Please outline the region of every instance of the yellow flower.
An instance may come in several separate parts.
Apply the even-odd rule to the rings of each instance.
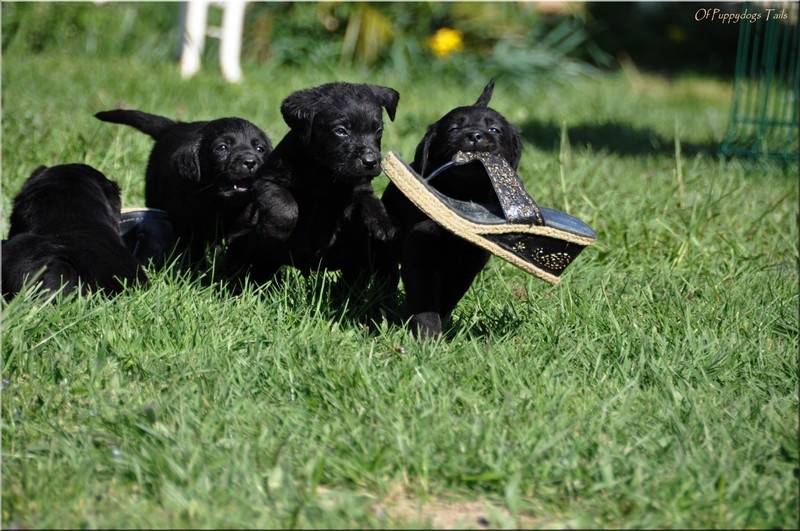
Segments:
[[[428,46],[437,57],[441,57],[463,50],[464,46],[463,38],[463,34],[460,30],[449,28],[439,28],[432,36],[427,39]]]

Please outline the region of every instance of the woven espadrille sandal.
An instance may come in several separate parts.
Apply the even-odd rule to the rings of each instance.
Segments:
[[[419,175],[393,151],[383,159],[383,170],[400,191],[430,218],[447,230],[545,281],[555,284],[559,282],[562,273],[584,248],[595,241],[596,233],[587,225],[573,216],[551,208],[539,207],[526,191],[518,174],[502,157],[482,152],[459,152],[450,161],[424,178]],[[478,163],[482,165],[495,190],[499,202],[491,204],[462,201],[444,195],[430,185],[430,180],[454,166]]]
[[[176,242],[172,225],[167,212],[159,209],[138,207],[122,209],[120,218],[119,231],[125,245],[137,261],[141,264],[145,264],[151,259],[159,261],[164,259],[167,253],[171,252]]]

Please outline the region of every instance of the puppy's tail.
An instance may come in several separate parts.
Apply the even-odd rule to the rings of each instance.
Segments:
[[[162,132],[178,123],[166,117],[151,114],[135,110],[112,110],[95,113],[95,117],[103,121],[127,125],[131,126],[156,139]]]

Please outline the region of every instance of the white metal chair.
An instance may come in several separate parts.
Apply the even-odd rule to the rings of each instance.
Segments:
[[[241,80],[242,74],[240,63],[240,57],[246,0],[191,0],[186,2],[184,14],[180,69],[181,76],[188,79],[201,69],[201,58],[204,47],[206,36],[219,39],[220,43],[219,61],[222,73],[225,79],[234,83]],[[208,7],[215,7],[223,10],[221,27],[207,27]]]

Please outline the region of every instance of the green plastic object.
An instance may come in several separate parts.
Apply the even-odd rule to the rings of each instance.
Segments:
[[[753,23],[742,22],[739,35],[733,93],[732,115],[726,136],[720,147],[720,152],[723,157],[741,156],[790,163],[798,161],[798,90],[800,86],[800,70],[798,66],[798,3],[789,3],[745,5],[749,12],[754,10],[763,14],[762,18]],[[767,8],[772,10],[767,19]]]

